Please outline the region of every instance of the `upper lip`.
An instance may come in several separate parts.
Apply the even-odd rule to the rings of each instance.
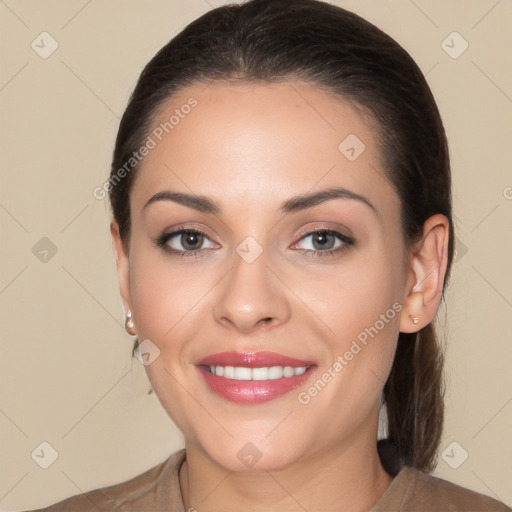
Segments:
[[[242,353],[241,352],[224,352],[210,355],[200,360],[197,364],[207,366],[237,366],[253,368],[278,366],[305,367],[315,365],[312,361],[301,360],[280,354],[264,351],[248,353],[246,352]]]

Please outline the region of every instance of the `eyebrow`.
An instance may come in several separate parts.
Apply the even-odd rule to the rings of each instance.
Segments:
[[[222,211],[219,205],[211,199],[205,196],[196,195],[168,190],[164,190],[153,195],[144,206],[143,209],[147,208],[151,204],[158,201],[171,201],[205,213],[218,214]]]
[[[283,213],[291,213],[313,207],[333,199],[349,199],[361,202],[369,207],[377,214],[378,212],[371,202],[365,197],[344,188],[330,188],[316,193],[308,194],[290,198],[282,204],[279,210]]]
[[[279,211],[286,214],[304,210],[318,205],[333,199],[346,199],[358,201],[366,205],[378,214],[377,210],[367,198],[363,196],[346,189],[334,187],[314,193],[296,196],[287,200],[280,206]],[[154,202],[161,201],[171,201],[188,207],[204,213],[208,213],[217,215],[221,213],[221,208],[218,203],[206,196],[185,193],[168,190],[164,190],[153,195],[142,208],[144,209]]]

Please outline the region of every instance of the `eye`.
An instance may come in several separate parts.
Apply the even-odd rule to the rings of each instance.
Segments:
[[[321,256],[330,255],[347,249],[355,243],[353,239],[338,231],[330,229],[319,229],[304,235],[296,245],[300,245],[300,242],[304,242],[301,252],[316,256]]]
[[[190,228],[186,229],[184,228],[163,234],[155,240],[155,244],[166,252],[180,257],[197,256],[206,249],[215,248],[216,244],[209,239],[203,231]],[[347,249],[354,244],[354,240],[339,231],[331,229],[318,229],[302,236],[301,238],[293,248],[303,242],[308,241],[299,251],[309,256],[316,257],[332,255]],[[206,241],[206,248],[204,245]]]
[[[174,254],[178,254],[181,256],[189,256],[194,255],[206,248],[214,248],[216,244],[212,243],[203,231],[188,228],[190,229],[182,229],[168,233],[165,233],[155,241],[156,245],[160,247],[165,251]],[[204,242],[209,242],[208,246],[204,247]]]

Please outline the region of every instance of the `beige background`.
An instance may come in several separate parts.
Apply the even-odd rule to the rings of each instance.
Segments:
[[[190,21],[220,2],[211,0],[79,0],[1,0],[0,9],[2,63],[0,81],[2,185],[0,195],[1,257],[0,300],[2,334],[0,404],[0,510],[17,510],[43,506],[79,492],[128,479],[157,464],[182,445],[182,439],[153,394],[147,395],[149,385],[142,365],[131,357],[132,339],[125,334],[108,228],[107,202],[94,199],[91,191],[105,181],[119,119],[140,71],[153,54]],[[454,205],[457,221],[458,254],[448,295],[447,320],[447,413],[445,429],[437,475],[512,504],[512,391],[511,380],[512,340],[512,187],[511,156],[512,79],[509,62],[511,42],[512,2],[508,0],[449,1],[403,0],[340,0],[335,3],[361,14],[397,39],[409,51],[427,75],[443,117],[450,142],[454,181]],[[45,440],[60,454],[48,469],[42,469],[30,455]],[[441,43],[455,30],[470,44],[456,60],[446,53]],[[60,46],[45,60],[30,46],[46,30]],[[51,240],[58,252],[45,254],[45,237]],[[453,52],[461,49],[461,39],[448,40]],[[463,459],[464,449],[470,456],[455,470],[451,466]]]

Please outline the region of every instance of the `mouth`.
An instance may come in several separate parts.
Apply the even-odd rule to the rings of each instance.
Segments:
[[[300,360],[286,356],[268,352],[244,353],[226,352],[209,356],[198,362],[197,367],[207,386],[216,394],[229,401],[241,404],[256,404],[269,401],[282,396],[301,386],[312,374],[317,366],[313,362]]]

